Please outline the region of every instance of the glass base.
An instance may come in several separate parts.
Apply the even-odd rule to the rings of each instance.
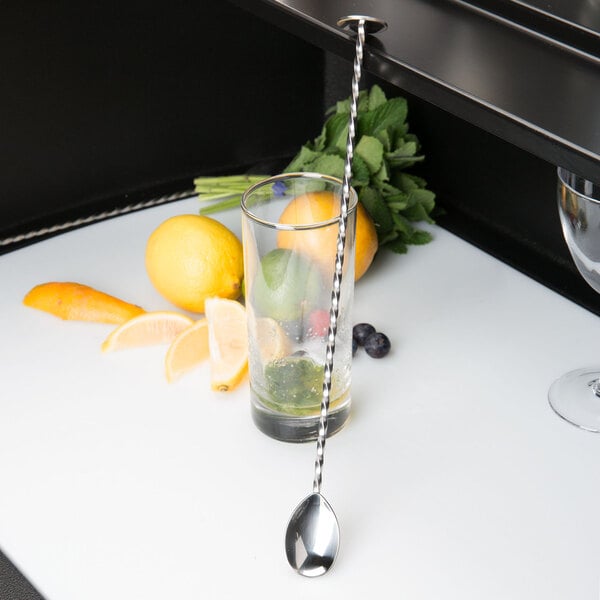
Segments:
[[[555,381],[551,386],[548,393],[548,399],[551,407],[559,416],[568,422],[582,429],[593,432],[600,432],[600,367],[596,368],[584,368],[567,373]]]
[[[281,414],[265,407],[252,391],[251,394],[251,411],[253,420],[258,429],[265,434],[275,439],[282,441],[296,443],[315,441],[318,436],[319,415],[301,417]],[[328,416],[328,438],[342,429],[349,419],[351,406],[350,397],[343,404],[329,411]]]

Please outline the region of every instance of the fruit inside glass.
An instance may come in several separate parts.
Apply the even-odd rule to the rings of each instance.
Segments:
[[[248,189],[242,197],[245,292],[249,338],[249,368],[253,420],[259,429],[270,436],[283,441],[300,442],[316,439],[320,411],[340,212],[342,182],[335,178],[314,173],[292,173],[269,178]],[[357,196],[352,189],[349,204],[343,269],[338,316],[328,422],[328,436],[336,432],[348,421],[351,402],[350,391],[352,348],[352,328],[351,313],[354,285],[354,254]]]

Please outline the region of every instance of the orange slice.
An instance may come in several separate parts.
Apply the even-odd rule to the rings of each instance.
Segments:
[[[209,358],[208,329],[208,322],[204,318],[197,321],[191,326],[182,331],[173,341],[170,346],[165,359],[166,378],[171,383],[184,374],[198,365],[203,361]]]
[[[246,315],[245,307],[237,301],[220,298],[208,298],[205,303],[205,313],[208,323],[211,381],[212,390],[227,391],[236,387],[246,374],[248,362],[248,341]]]
[[[153,345],[172,342],[177,335],[192,325],[194,321],[189,317],[179,313],[168,311],[155,311],[142,314],[127,321],[115,329],[102,344],[102,351],[107,352],[129,348]]]
[[[134,317],[145,312],[142,308],[100,291],[83,284],[68,282],[48,282],[36,286],[28,292],[23,301],[26,306],[47,312],[65,320],[90,321],[117,324],[121,324]]]
[[[336,248],[338,226],[336,225],[299,231],[279,231],[277,238],[278,248],[285,248],[302,252],[316,262],[325,266],[328,273],[332,266]],[[280,216],[280,223],[289,224],[303,224],[327,221],[338,216],[340,212],[340,202],[338,197],[328,190],[318,192],[310,192],[293,198]],[[378,249],[378,241],[376,228],[372,219],[362,203],[358,203],[356,209],[355,258],[355,280],[359,279],[367,270],[371,264]]]

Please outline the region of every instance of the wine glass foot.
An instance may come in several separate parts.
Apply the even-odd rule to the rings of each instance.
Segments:
[[[551,385],[548,394],[549,404],[558,415],[566,421],[582,429],[593,432],[600,432],[600,367],[595,368],[585,368],[572,371],[562,376]]]

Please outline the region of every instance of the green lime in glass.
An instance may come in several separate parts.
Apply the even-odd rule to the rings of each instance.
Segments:
[[[294,321],[309,313],[317,304],[320,296],[324,290],[323,282],[319,268],[314,262],[297,252],[287,249],[277,249],[268,252],[260,261],[260,266],[253,285],[253,303],[256,310],[259,314],[267,316],[279,321],[288,322]]]

